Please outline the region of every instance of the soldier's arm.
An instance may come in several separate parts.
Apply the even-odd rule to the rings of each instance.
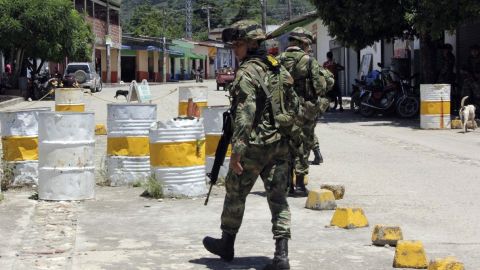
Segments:
[[[256,104],[255,98],[256,84],[248,73],[243,70],[239,70],[237,74],[238,79],[233,86],[233,90],[236,97],[237,104],[235,116],[234,127],[232,138],[232,153],[243,156],[244,153],[249,140],[249,136],[251,132],[255,116]]]
[[[322,97],[326,95],[327,88],[327,84],[325,78],[321,72],[320,73],[320,68],[319,64],[316,59],[315,60],[312,56],[312,71],[311,69],[312,81],[313,87],[317,95]]]

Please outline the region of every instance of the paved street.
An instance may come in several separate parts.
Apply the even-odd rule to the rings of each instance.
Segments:
[[[339,206],[356,206],[364,209],[370,224],[368,228],[349,230],[328,227],[333,211],[313,211],[304,208],[305,198],[290,198],[293,237],[289,250],[292,269],[360,269],[365,270],[392,269],[394,247],[372,247],[370,238],[374,224],[400,225],[405,239],[423,241],[429,259],[453,255],[466,264],[466,269],[480,269],[479,199],[480,189],[480,130],[464,134],[457,130],[435,131],[420,130],[418,120],[400,120],[388,118],[364,119],[347,111],[343,113],[336,112],[328,113],[316,129],[326,163],[311,167],[309,188],[317,188],[324,183],[344,184],[346,189],[345,199],[337,202]],[[227,264],[208,253],[200,243],[205,235],[220,236],[219,221],[223,201],[224,187],[216,187],[208,207],[203,206],[203,198],[181,200],[165,199],[160,201],[141,197],[142,188],[122,187],[96,187],[96,200],[81,202],[46,202],[29,199],[35,190],[9,190],[4,193],[6,199],[0,203],[0,269],[106,269],[261,269],[273,255],[274,245],[271,233],[270,214],[261,182],[259,180],[247,200],[246,214],[236,244],[236,258],[231,264]],[[163,121],[177,115],[178,92],[173,91],[179,84],[152,85],[152,94],[158,107],[158,119]],[[101,93],[86,97],[86,109],[95,111],[97,123],[106,123],[106,100],[124,102],[124,98],[114,99],[115,90],[128,87],[105,88]],[[96,148],[98,182],[102,182],[101,163],[105,154],[106,136],[98,136]],[[208,81],[210,105],[227,104],[225,92],[214,91],[215,81]],[[25,102],[1,110],[22,108],[29,105],[35,107],[54,106],[53,100],[33,104]]]

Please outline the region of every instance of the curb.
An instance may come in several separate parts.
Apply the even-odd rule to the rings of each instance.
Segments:
[[[0,109],[1,109],[12,106],[25,101],[23,97],[18,97],[2,102],[0,102]]]

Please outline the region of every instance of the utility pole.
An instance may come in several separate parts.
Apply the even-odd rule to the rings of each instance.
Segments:
[[[110,8],[109,1],[111,0],[107,0],[107,36],[109,40],[107,41],[106,39],[106,82],[111,84],[111,41],[112,43],[110,34],[111,33],[110,18]]]
[[[163,82],[165,82],[167,81],[166,74],[167,74],[166,69],[167,64],[166,51],[166,29],[165,25],[166,15],[166,11],[164,7],[163,10],[163,18],[162,22],[163,34],[162,42],[163,42],[162,46],[163,56],[163,61],[162,74]]]
[[[185,4],[186,6],[186,39],[191,40],[192,38],[192,0],[186,0]]]
[[[207,6],[205,7],[206,6],[202,7],[203,10],[207,10],[207,20],[208,34],[210,34],[210,27],[211,29],[210,20],[210,12],[211,6]]]
[[[291,0],[287,0],[288,10],[288,19],[291,20],[292,18],[292,11]]]
[[[267,0],[260,0],[261,4],[262,12],[262,28],[266,33],[266,29],[267,21],[266,23],[267,17]]]

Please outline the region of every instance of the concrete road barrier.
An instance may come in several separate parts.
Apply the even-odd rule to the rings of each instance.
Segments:
[[[59,88],[55,90],[55,111],[58,111],[85,112],[84,93],[82,88]]]
[[[50,111],[50,107],[33,109],[13,111],[0,112],[1,131],[3,152],[3,160],[5,162],[4,172],[4,176],[11,179],[13,186],[24,185],[38,184],[38,120],[40,112]]]
[[[94,153],[95,149],[94,122],[94,113],[62,112],[42,112],[39,116],[39,176],[38,191],[39,199],[46,200],[78,200],[93,199],[95,194],[95,178]]]
[[[107,157],[106,162],[107,172],[107,176],[112,186],[130,185],[137,181],[145,181],[150,175],[150,156],[149,139],[148,135],[150,126],[156,121],[157,111],[156,105],[152,104],[132,104],[107,104]]]
[[[161,181],[163,188],[164,196],[187,196],[191,197],[205,195],[207,191],[206,184],[205,161],[205,137],[203,124],[203,120],[199,119],[187,119],[177,118],[164,123],[158,122],[153,125],[150,131],[151,163],[151,170],[156,180]]]
[[[427,259],[422,242],[418,241],[410,241],[402,240],[397,242],[397,243],[393,265],[394,268],[407,268],[422,269],[426,269],[428,265],[427,264]]]

